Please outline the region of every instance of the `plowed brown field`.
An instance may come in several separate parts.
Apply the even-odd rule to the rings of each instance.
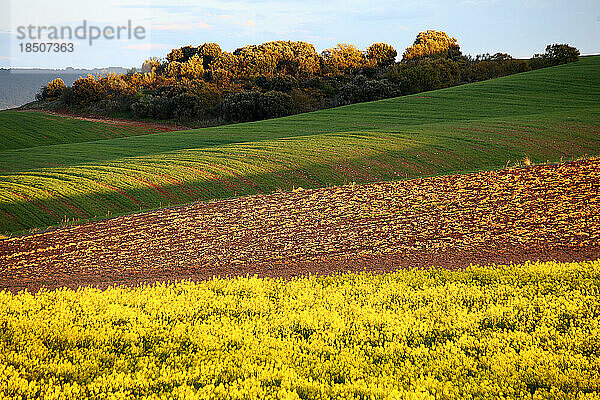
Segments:
[[[456,268],[475,263],[500,263],[555,259],[561,261],[596,259],[600,257],[600,159],[589,159],[555,165],[545,165],[463,175],[434,177],[407,181],[306,190],[201,203],[120,217],[101,222],[8,239],[0,242],[0,288],[13,290],[64,286],[126,284],[181,278],[202,279],[216,276],[253,274],[286,277],[309,273],[332,273],[350,270],[386,271],[409,266],[427,267],[433,265]]]

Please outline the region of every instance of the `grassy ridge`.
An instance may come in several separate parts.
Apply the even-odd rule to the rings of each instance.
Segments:
[[[600,341],[600,261],[567,264],[541,263],[501,267],[473,267],[459,272],[438,269],[403,271],[384,275],[356,274],[303,278],[287,281],[252,278],[218,279],[197,283],[160,284],[132,289],[122,288],[43,291],[33,295],[25,292],[15,295],[0,291],[0,394],[10,398],[109,398],[203,398],[302,399],[341,398],[489,399],[596,398],[600,393],[600,361],[597,354]]]
[[[59,116],[33,111],[23,111],[8,110],[0,112],[0,151],[25,148],[92,141],[146,134],[159,132],[159,130],[140,124],[103,123]]]
[[[534,161],[557,160],[564,157],[600,153],[600,57],[588,57],[577,63],[411,96],[349,106],[266,121],[186,131],[4,151],[0,152],[0,231],[11,232],[54,224],[64,219],[85,219],[204,199],[221,198],[298,187],[317,187],[325,185],[398,179],[503,167],[507,162],[528,156]]]

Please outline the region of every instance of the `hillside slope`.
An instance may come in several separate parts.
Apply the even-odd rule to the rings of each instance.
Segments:
[[[188,205],[125,216],[105,221],[0,241],[0,288],[17,289],[95,284],[103,285],[187,278],[205,279],[215,276],[254,275],[284,277],[310,273],[327,274],[365,268],[371,271],[393,270],[405,266],[458,268],[474,263],[505,263],[530,260],[596,260],[600,254],[600,158],[567,163],[365,185],[357,185],[254,196]]]
[[[0,113],[0,151],[63,144],[77,143],[148,134],[174,130],[160,125],[133,121],[95,120],[58,115],[37,111],[5,110]]]
[[[266,121],[194,130],[97,141],[0,151],[0,231],[11,232],[56,224],[65,220],[87,219],[186,202],[292,189],[299,186],[309,188],[353,182],[361,183],[498,168],[527,156],[535,162],[600,153],[600,57],[589,57],[575,63],[417,95],[349,106]]]

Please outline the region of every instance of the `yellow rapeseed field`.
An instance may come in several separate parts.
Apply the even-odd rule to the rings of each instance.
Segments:
[[[367,273],[299,278],[293,280],[244,278],[153,285],[135,288],[117,287],[102,291],[95,289],[41,291],[36,294],[0,292],[0,398],[97,399],[167,398],[180,399],[210,398],[237,399],[386,399],[486,399],[509,398],[557,399],[600,398],[600,261],[577,263],[539,263],[494,267],[472,267],[461,272],[440,269],[401,271],[380,276]]]

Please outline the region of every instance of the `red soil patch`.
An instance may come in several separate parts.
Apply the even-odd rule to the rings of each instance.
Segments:
[[[23,109],[22,111],[34,111],[61,117],[72,118],[86,121],[97,122],[114,125],[117,125],[121,127],[131,127],[129,126],[145,128],[159,132],[176,131],[187,130],[191,128],[182,125],[147,122],[138,121],[93,115],[83,115],[75,114],[64,111],[51,111],[40,109]],[[113,130],[113,133],[121,135],[121,133]]]
[[[45,287],[128,284],[183,279],[205,279],[215,276],[251,275],[285,277],[308,274],[328,274],[366,269],[375,272],[390,271],[398,268],[439,266],[449,268],[461,268],[472,264],[506,263],[536,260],[580,261],[600,258],[600,158],[568,163],[394,182],[296,191],[193,204],[119,217],[110,220],[0,241],[0,287],[13,291]]]

